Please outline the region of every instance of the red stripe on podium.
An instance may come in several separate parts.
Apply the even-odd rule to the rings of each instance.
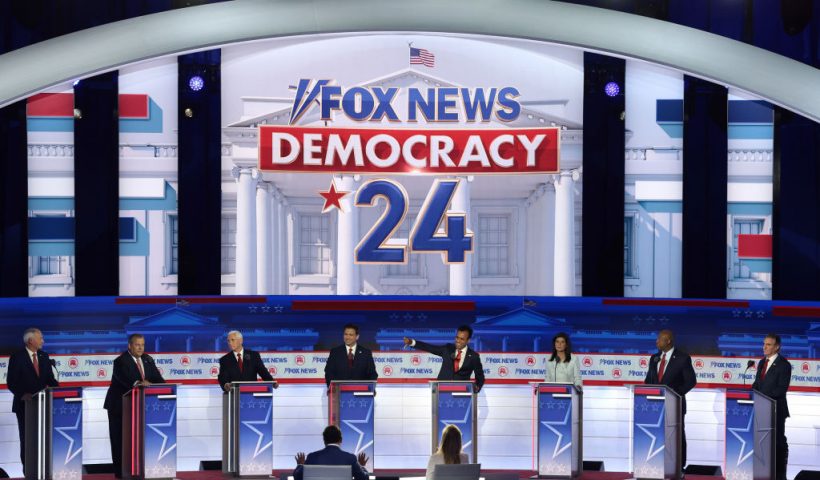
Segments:
[[[145,395],[168,395],[173,394],[173,389],[169,387],[160,387],[156,388],[145,388]]]
[[[245,392],[252,393],[259,392],[263,393],[268,392],[269,388],[269,387],[264,385],[260,385],[258,386],[240,386],[239,388],[240,392],[245,393]]]
[[[541,386],[543,387],[539,387],[539,392],[542,393],[568,393],[568,387],[556,386]]]
[[[62,391],[56,391],[52,392],[52,398],[76,398],[80,396],[80,392],[77,390],[64,390]]]
[[[633,392],[637,395],[660,395],[662,394],[662,390],[657,388],[635,388]]]
[[[467,392],[469,388],[465,385],[441,385],[443,386],[439,386],[439,391],[442,392]]]
[[[749,392],[727,392],[726,394],[726,398],[731,399],[751,399],[751,393]]]
[[[365,385],[342,385],[340,388],[341,391],[351,391],[355,392],[357,391],[361,392],[365,392],[369,391],[369,386]]]

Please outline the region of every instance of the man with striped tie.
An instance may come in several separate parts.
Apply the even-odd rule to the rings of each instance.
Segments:
[[[685,396],[696,384],[696,377],[690,356],[674,346],[674,335],[672,331],[664,329],[659,332],[656,341],[656,345],[659,351],[650,358],[648,369],[644,384],[663,385],[668,386],[682,398],[682,419],[680,427],[681,437],[681,466],[685,468],[687,453],[684,420],[686,412],[686,400]]]

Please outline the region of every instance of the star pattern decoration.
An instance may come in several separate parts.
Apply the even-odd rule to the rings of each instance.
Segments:
[[[249,306],[249,312],[252,313],[256,313],[258,308],[257,306]]]
[[[167,422],[163,423],[152,423],[150,424],[146,423],[146,426],[158,434],[162,439],[162,443],[160,447],[160,451],[156,460],[157,461],[161,460],[175,449],[177,445],[174,439],[174,444],[168,447],[168,435],[161,430],[164,428],[174,430],[174,436],[176,427],[175,423],[176,405],[174,404]],[[153,404],[158,407],[158,403]]]
[[[334,180],[332,180],[329,189],[326,191],[319,191],[318,194],[324,198],[324,203],[322,213],[326,213],[332,208],[337,208],[340,213],[344,213],[340,202],[343,197],[351,192],[345,191],[337,191]]]
[[[371,402],[366,415],[365,418],[357,420],[344,420],[341,422],[354,431],[358,436],[356,442],[356,446],[353,453],[356,455],[370,447],[374,442],[373,438],[366,439],[368,433],[354,425],[366,425],[370,424],[371,418],[373,413],[374,407],[373,403]],[[365,407],[367,405],[367,401],[363,401],[359,403],[361,407]]]
[[[394,312],[389,315],[390,320],[394,320],[392,321],[398,320],[399,316],[398,314]]]
[[[267,305],[263,305],[265,306],[262,306],[262,312],[264,313],[268,313],[270,311],[271,307]]]
[[[753,421],[753,417],[750,415],[748,425],[744,428],[726,428],[741,444],[740,450],[738,454],[736,466],[739,466],[754,453],[753,449],[749,448],[748,452],[745,451],[747,444],[741,433],[750,433],[751,431]]]
[[[269,426],[272,412],[272,401],[268,406],[268,407],[264,420],[255,420],[243,421],[242,424],[258,435],[258,437],[253,456],[254,459],[263,452],[272,446],[272,430],[264,429],[266,431],[262,431],[253,425]],[[270,437],[270,440],[263,444],[266,437]]]
[[[636,423],[635,426],[645,433],[651,440],[650,446],[647,451],[647,455],[645,461],[647,462],[659,453],[664,450],[664,445],[662,444],[655,450],[655,445],[658,439],[658,438],[650,429],[656,431],[660,430],[661,435],[659,436],[662,438],[663,429],[664,411],[661,410],[657,423],[653,424],[640,424]]]
[[[82,446],[75,450],[72,450],[76,441],[80,445],[82,445],[81,433],[81,415],[77,414],[74,425],[73,426],[57,427],[53,429],[68,441],[68,447],[66,451],[66,456],[64,461],[64,465],[68,465],[70,461],[78,455],[82,450]],[[74,432],[73,435],[66,432]]]
[[[284,308],[285,307],[279,306],[281,305],[277,305],[273,307],[275,308],[274,309],[275,313],[282,313]]]
[[[464,419],[440,419],[440,421],[445,427],[450,424],[457,425],[469,425],[470,418],[472,413],[472,399],[469,399],[464,412]],[[470,440],[462,444],[462,452],[469,452],[468,447],[472,442],[472,434],[467,432],[465,428],[461,427],[460,428],[464,437],[470,437]],[[444,401],[448,408],[452,408],[454,403],[451,398]]]
[[[566,444],[562,446],[561,443],[564,435],[552,425],[563,426],[568,425],[570,414],[570,410],[567,410],[563,419],[559,421],[543,421],[540,423],[555,434],[557,438],[553,452],[552,459],[556,458],[568,448],[572,445],[571,436],[570,436]]]

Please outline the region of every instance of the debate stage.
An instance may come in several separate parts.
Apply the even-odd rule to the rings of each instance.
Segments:
[[[390,471],[376,471],[370,478],[376,480],[382,479],[387,480],[401,479],[406,480],[424,480],[425,471],[421,470],[392,470]],[[530,479],[534,472],[530,471],[516,471],[488,470],[482,472],[482,479],[489,480],[517,480]],[[220,471],[192,471],[190,472],[178,472],[176,478],[183,480],[221,480],[235,477],[228,474],[224,474]],[[576,480],[624,480],[631,478],[631,474],[624,472],[607,472],[586,471]],[[113,474],[85,474],[81,477],[85,480],[114,480]],[[686,474],[686,480],[724,480],[723,476],[714,476],[692,475]],[[280,480],[292,478],[290,472],[274,471],[275,479]]]

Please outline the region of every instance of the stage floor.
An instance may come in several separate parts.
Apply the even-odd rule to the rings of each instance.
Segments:
[[[370,478],[376,480],[381,479],[424,480],[424,470],[405,470],[403,471],[376,471]],[[533,475],[533,471],[509,471],[490,470],[482,472],[482,478],[486,480],[518,480],[529,479]],[[230,475],[225,475],[218,471],[194,471],[192,472],[178,472],[176,478],[183,480],[220,480],[234,478]],[[632,476],[626,472],[601,472],[585,471],[578,480],[625,480]],[[114,480],[113,474],[87,474],[81,477],[85,480]],[[724,480],[723,477],[695,475],[687,475],[685,480]],[[274,471],[274,475],[277,480],[289,479],[291,472]]]

